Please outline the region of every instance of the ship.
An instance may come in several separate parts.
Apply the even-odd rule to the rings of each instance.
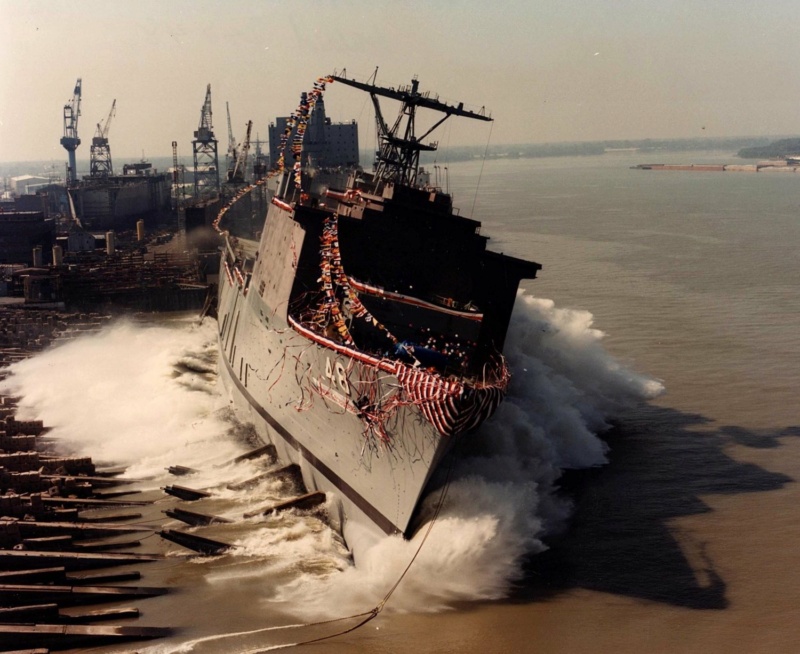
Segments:
[[[489,250],[480,222],[459,214],[450,194],[435,184],[420,166],[420,154],[438,149],[427,137],[449,117],[492,121],[485,109],[473,110],[419,90],[418,79],[393,88],[351,78],[344,71],[319,78],[293,115],[282,136],[295,162],[277,161],[277,181],[258,241],[235,237],[223,229],[224,208],[215,222],[222,236],[217,314],[220,376],[241,419],[253,424],[260,439],[274,445],[281,460],[298,465],[307,490],[325,492],[328,519],[350,548],[389,534],[410,538],[420,527],[420,507],[433,477],[460,439],[466,438],[497,409],[507,391],[511,374],[502,352],[520,281],[535,278],[542,265]],[[355,167],[340,188],[324,185],[325,175],[303,160],[303,132],[328,84],[336,82],[369,94],[374,104],[379,141],[372,173]],[[437,118],[422,135],[415,134],[420,109]],[[400,106],[394,122],[385,121],[381,101]]]

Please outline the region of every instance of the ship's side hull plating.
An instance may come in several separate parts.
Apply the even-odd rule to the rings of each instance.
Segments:
[[[299,463],[307,489],[330,493],[330,521],[346,535],[353,520],[389,534],[410,532],[416,506],[431,475],[451,445],[452,437],[443,437],[412,403],[402,402],[402,385],[392,373],[302,336],[287,323],[285,302],[281,307],[282,295],[288,296],[295,261],[291,253],[299,248],[303,235],[285,211],[272,207],[251,279],[238,278],[223,256],[218,304],[220,373],[241,415],[255,426],[262,439],[275,444],[283,461]],[[362,409],[365,396],[372,398],[383,406],[380,429],[372,428]]]

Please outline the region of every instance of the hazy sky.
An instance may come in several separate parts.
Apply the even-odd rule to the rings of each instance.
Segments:
[[[62,111],[79,76],[83,82],[78,159],[88,159],[91,138],[116,97],[118,110],[108,133],[114,162],[169,155],[175,139],[181,159],[189,159],[207,84],[211,83],[214,125],[222,157],[228,145],[225,101],[229,101],[235,136],[241,140],[247,120],[254,120],[253,132],[266,139],[268,122],[295,109],[300,91],[309,90],[317,77],[346,67],[349,76],[365,79],[379,66],[378,82],[393,87],[418,76],[421,88],[476,108],[484,104],[496,120],[493,126],[463,119],[436,134],[442,144],[574,141],[624,138],[768,135],[798,134],[800,87],[800,0],[542,0],[484,1],[230,0],[222,2],[173,0],[99,1],[91,0],[45,1],[0,0],[0,160],[67,160],[59,141],[63,132]],[[325,96],[328,115],[336,121],[358,119],[363,140],[375,141],[371,107],[364,93],[333,83]]]

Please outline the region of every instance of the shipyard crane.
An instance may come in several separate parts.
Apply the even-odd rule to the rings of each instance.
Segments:
[[[72,99],[63,107],[63,118],[64,134],[60,141],[61,145],[67,150],[69,163],[68,170],[68,184],[74,184],[77,182],[76,159],[75,151],[81,142],[78,136],[78,119],[80,115],[81,89],[81,78],[78,77],[74,90]]]
[[[264,154],[261,147],[264,142],[260,140],[257,133],[257,137],[254,142],[255,146],[255,152],[253,166],[253,175],[256,180],[260,179],[266,176],[268,169],[268,156]]]
[[[217,141],[214,135],[212,121],[211,94],[211,85],[208,83],[204,103],[202,107],[198,130],[194,132],[193,148],[194,170],[194,195],[199,198],[219,191],[219,181]]]
[[[345,71],[340,75],[335,74],[331,76],[335,81],[369,92],[375,108],[378,136],[380,146],[377,155],[375,174],[377,178],[409,185],[415,185],[417,181],[420,151],[436,151],[439,143],[433,142],[425,145],[422,141],[451,116],[460,116],[485,121],[492,121],[491,116],[487,116],[484,108],[478,111],[472,111],[464,108],[464,104],[452,105],[439,100],[428,92],[420,93],[417,78],[412,79],[411,84],[397,87],[384,87],[371,83],[364,83],[345,77]],[[420,107],[444,113],[442,117],[421,136],[415,136],[416,111]],[[389,98],[400,102],[401,106],[394,124],[390,127],[384,120],[379,101],[378,96]]]
[[[231,115],[230,117],[229,103],[226,102],[227,121],[228,131],[228,142],[227,161],[228,159],[227,169],[228,179],[230,180],[232,171],[235,166],[238,155],[237,152],[237,147],[232,128]]]
[[[234,164],[232,170],[229,170],[228,181],[235,184],[241,184],[245,183],[245,174],[248,154],[250,146],[250,138],[253,121],[248,121],[246,128],[246,134],[245,139],[240,148]]]
[[[113,174],[113,169],[108,139],[108,135],[111,121],[115,114],[116,99],[114,99],[109,113],[104,123],[102,122],[98,123],[95,135],[92,140],[90,151],[90,177],[107,177]]]

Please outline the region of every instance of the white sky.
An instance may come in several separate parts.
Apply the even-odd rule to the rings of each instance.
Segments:
[[[253,133],[266,140],[268,122],[295,109],[300,91],[309,90],[317,77],[346,67],[349,75],[365,79],[379,66],[378,82],[390,86],[405,84],[416,74],[422,87],[450,100],[492,111],[494,127],[463,119],[436,133],[442,143],[495,143],[796,134],[800,95],[800,0],[514,0],[507,2],[393,0],[230,0],[223,2],[175,0],[100,1],[94,0],[0,0],[0,161],[67,159],[59,141],[63,132],[62,111],[79,76],[83,82],[78,159],[88,159],[91,137],[117,98],[117,111],[108,134],[114,161],[170,155],[174,139],[182,159],[191,158],[191,144],[208,82],[212,85],[214,125],[222,156],[227,147],[226,100],[230,103],[234,134],[241,140],[247,119],[254,120]],[[368,95],[334,83],[325,95],[327,112],[334,121],[360,120],[363,141],[374,132]]]

